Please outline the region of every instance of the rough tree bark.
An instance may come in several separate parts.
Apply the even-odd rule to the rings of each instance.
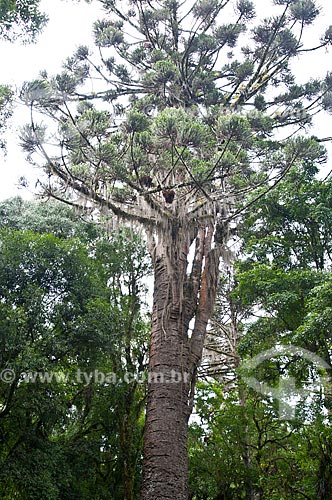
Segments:
[[[194,231],[196,250],[190,273],[188,273],[190,244],[193,240],[193,231],[187,227],[171,226],[168,232],[169,240],[164,238],[154,248],[152,253],[154,268],[154,294],[150,353],[148,395],[146,419],[143,472],[142,500],[188,500],[188,484],[187,438],[188,420],[191,413],[193,393],[197,368],[200,363],[207,326],[215,300],[217,284],[218,251],[216,247],[212,249],[212,239],[213,227],[203,227],[198,231]],[[195,319],[191,336],[189,326],[191,319]]]

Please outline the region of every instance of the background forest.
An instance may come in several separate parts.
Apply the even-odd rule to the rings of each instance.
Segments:
[[[139,491],[146,387],[144,383],[106,384],[94,380],[77,382],[76,371],[116,373],[120,379],[125,372],[145,371],[149,320],[144,303],[144,284],[151,271],[148,257],[137,236],[125,230],[108,235],[102,227],[83,221],[62,204],[25,202],[17,198],[1,203],[1,370],[11,366],[19,376],[10,384],[1,382],[1,498],[34,500],[138,498]],[[274,346],[286,338],[294,345],[302,346],[330,362],[329,348],[331,329],[331,274],[328,268],[332,203],[331,182],[315,180],[314,175],[295,172],[259,208],[264,218],[264,226],[253,230],[250,212],[243,222],[243,255],[251,255],[235,262],[235,273],[221,280],[221,297],[227,297],[227,304],[219,304],[207,348],[220,356],[218,363],[204,362],[197,390],[194,420],[189,429],[190,493],[192,499],[253,498],[253,491],[265,499],[295,498],[328,499],[332,488],[331,457],[330,396],[319,394],[297,405],[296,418],[291,421],[279,420],[278,402],[248,389],[235,370],[239,360]],[[260,376],[272,385],[290,369],[301,386],[311,383],[312,366],[298,358],[281,363],[277,358],[262,364]],[[47,384],[42,380],[20,382],[20,373],[55,372],[59,378]],[[224,350],[231,333],[236,329],[236,348]],[[257,320],[253,314],[258,304],[261,312]],[[69,381],[62,381],[61,373],[70,374]]]
[[[18,96],[6,85],[0,87],[0,130],[5,130],[17,98],[31,109],[31,122],[21,128],[20,141],[29,162],[44,169],[35,187],[39,197],[33,202],[16,197],[0,202],[0,498],[6,500],[143,500],[171,498],[197,500],[329,500],[332,496],[331,384],[321,384],[328,371],[301,356],[276,351],[254,369],[256,379],[272,388],[270,392],[250,388],[245,362],[277,346],[297,346],[318,357],[325,366],[331,367],[332,303],[332,185],[326,164],[330,130],[321,138],[309,132],[313,114],[332,111],[332,73],[298,84],[289,60],[307,52],[328,48],[332,42],[332,27],[324,27],[317,46],[307,46],[301,35],[319,16],[320,10],[312,0],[275,0],[276,13],[255,25],[255,3],[245,0],[234,2],[235,21],[220,22],[220,14],[229,1],[202,0],[192,3],[185,18],[178,15],[184,3],[173,1],[154,2],[134,1],[119,9],[118,1],[103,1],[106,18],[94,24],[94,36],[100,59],[97,64],[89,47],[81,46],[64,64],[63,72],[53,78],[43,71],[35,81],[26,83]],[[190,375],[190,387],[184,388],[186,414],[182,435],[185,444],[176,457],[187,451],[179,481],[185,483],[178,497],[170,497],[166,478],[164,497],[146,490],[149,448],[144,449],[144,430],[153,410],[153,392],[148,380],[154,349],[164,354],[164,364],[182,357]],[[0,2],[1,37],[32,43],[47,21],[36,1]],[[272,392],[290,378],[294,384],[288,403],[293,409],[292,419],[281,415],[279,399]],[[183,417],[178,395],[161,395],[178,406],[176,421]],[[91,93],[87,83],[93,78],[107,87]],[[162,450],[166,422],[156,442]],[[165,302],[160,330],[158,302]],[[150,294],[154,276],[154,306],[151,314]],[[129,28],[145,36],[134,40]],[[194,20],[190,30],[183,19]],[[244,43],[250,32],[252,45]]]

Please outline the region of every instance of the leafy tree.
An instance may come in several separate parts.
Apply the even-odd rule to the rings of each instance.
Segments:
[[[255,10],[253,3],[247,0],[218,2],[214,0],[200,0],[194,3],[165,0],[161,2],[135,0],[125,7],[115,0],[101,0],[108,16],[94,24],[94,35],[101,61],[95,61],[89,47],[81,46],[67,61],[61,74],[51,78],[45,73],[22,88],[22,98],[31,108],[32,122],[22,130],[22,146],[34,162],[36,152],[42,153],[47,179],[43,188],[48,195],[87,210],[96,207],[104,214],[144,228],[154,267],[154,293],[149,370],[169,380],[174,372],[181,375],[181,383],[149,383],[146,417],[142,499],[187,499],[187,426],[192,407],[197,370],[200,363],[208,323],[211,317],[217,290],[220,259],[229,260],[227,243],[231,221],[272,191],[293,167],[311,169],[325,158],[325,151],[316,138],[300,138],[297,131],[310,124],[313,111],[331,110],[332,80],[329,72],[325,78],[298,84],[289,64],[296,56],[330,46],[332,40],[331,27],[326,30],[317,46],[305,46],[304,34],[320,13],[313,0],[276,0],[273,14],[254,25]],[[48,129],[34,118],[34,108],[52,118],[55,126]],[[86,85],[95,77],[98,84],[90,94]],[[59,151],[54,150],[54,140],[58,139]],[[250,200],[245,200],[247,193],[255,194]]]
[[[91,244],[95,241],[107,237],[107,231],[94,221],[82,218],[82,216],[64,204],[49,200],[47,202],[27,201],[18,196],[5,200],[0,203],[0,229],[28,230],[34,233],[43,234],[50,233],[62,239],[69,238],[77,238],[83,243]]]
[[[244,244],[244,254],[253,255],[251,259],[246,257],[248,268],[251,262],[255,262],[274,266],[285,271],[299,269],[315,269],[320,272],[326,269],[331,259],[331,231],[329,222],[331,214],[332,195],[332,186],[329,180],[324,181],[316,179],[317,168],[311,168],[311,170],[293,169],[279,186],[255,205],[255,213],[248,214],[242,222],[241,234]]]
[[[328,457],[331,434],[329,428],[320,416],[313,422],[304,422],[299,419],[287,422],[278,419],[277,407],[267,398],[263,399],[259,394],[247,390],[239,405],[239,395],[236,390],[225,394],[224,389],[218,382],[199,384],[196,410],[201,424],[191,424],[189,433],[190,500],[225,500],[254,499],[265,500],[326,498],[321,492],[330,489]]]
[[[330,248],[331,234],[329,219],[331,207],[331,181],[316,180],[314,171],[309,174],[299,170],[292,170],[284,181],[271,193],[257,203],[255,216],[248,214],[242,222],[243,248],[244,256],[238,264],[236,279],[238,284],[236,294],[240,299],[243,306],[248,307],[251,312],[256,308],[263,313],[249,327],[251,334],[246,336],[245,349],[250,349],[250,345],[255,346],[254,350],[268,348],[274,345],[277,339],[282,343],[300,345],[322,357],[329,365],[331,361],[329,352],[330,332],[326,320],[329,316],[330,258],[331,252]],[[318,328],[318,315],[325,328]]]
[[[134,499],[138,496],[145,387],[144,379],[147,327],[140,308],[143,284],[141,279],[150,270],[145,252],[136,236],[129,238],[125,231],[107,238],[105,234],[91,235],[89,224],[76,223],[74,214],[66,220],[66,208],[53,203],[47,206],[15,199],[1,204],[2,221],[6,228],[0,230],[0,321],[1,325],[0,344],[0,434],[1,438],[0,459],[0,495],[5,499],[33,500],[98,499]],[[43,226],[50,234],[37,234],[20,228],[10,229],[10,225],[21,226],[28,212],[30,219],[25,219],[26,224],[35,227],[43,214],[45,218]],[[52,224],[56,227],[62,222],[61,239],[51,233]],[[126,383],[126,373],[142,376]],[[83,232],[86,225],[85,244],[78,240],[77,235]],[[16,375],[10,381],[4,378],[9,369]],[[108,374],[113,376],[109,382],[101,377]],[[45,379],[45,373],[50,373],[51,379]],[[76,239],[67,238],[75,234]]]
[[[37,34],[44,26],[47,20],[47,16],[39,11],[40,0],[22,0],[18,1],[10,0],[1,0],[0,5],[0,38],[12,41],[18,38],[22,39],[24,41],[30,41],[34,39]]]
[[[252,356],[277,344],[301,346],[319,356],[331,366],[331,307],[330,292],[331,284],[330,261],[330,233],[329,214],[331,203],[331,184],[329,180],[315,180],[314,171],[293,170],[271,194],[257,203],[255,216],[249,212],[242,222],[243,248],[244,255],[237,266],[238,270],[235,279],[238,284],[233,298],[240,299],[242,307],[247,308],[246,333],[237,348],[241,357]],[[310,398],[299,403],[297,409],[298,420],[296,434],[283,442],[286,452],[283,459],[290,462],[290,453],[296,459],[295,478],[301,480],[297,486],[294,482],[284,494],[286,498],[323,498],[328,496],[331,486],[328,462],[331,438],[331,422],[330,418],[331,396],[329,389],[317,390],[318,370],[311,364],[300,358],[286,356],[283,360],[276,358],[262,363],[254,375],[274,386],[285,373],[295,378],[300,387],[311,390]],[[263,498],[274,498],[271,492],[264,492]],[[267,487],[266,477],[262,473],[260,481]],[[276,481],[280,480],[281,470],[275,472]],[[276,488],[276,495],[281,494],[281,490]]]

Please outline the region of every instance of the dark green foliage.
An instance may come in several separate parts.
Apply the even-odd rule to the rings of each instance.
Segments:
[[[242,231],[247,253],[252,255],[252,260],[263,263],[272,263],[286,271],[297,268],[305,269],[314,265],[317,270],[323,270],[330,258],[331,250],[331,235],[330,224],[332,203],[330,182],[324,182],[314,179],[315,168],[310,157],[310,149],[304,148],[306,156],[303,164],[304,168],[291,170],[286,178],[276,189],[265,195],[265,197],[257,203],[255,212],[248,214],[242,226]],[[246,262],[250,262],[250,258],[246,258]]]
[[[309,147],[304,169],[290,171],[286,179],[272,192],[257,203],[255,213],[249,214],[245,217],[242,228],[245,257],[238,264],[236,295],[244,308],[248,308],[248,316],[255,311],[260,310],[259,318],[247,326],[248,333],[239,348],[242,355],[249,355],[273,347],[276,343],[298,345],[318,355],[330,365],[331,359],[328,349],[331,343],[329,291],[331,278],[329,268],[331,256],[331,229],[330,222],[331,200],[331,182],[315,179],[310,158]],[[303,366],[294,362],[290,369],[298,377],[309,380],[310,372]]]
[[[16,375],[10,382],[0,381],[0,495],[2,499],[37,500],[98,500],[137,498],[139,483],[139,469],[143,422],[143,406],[145,394],[144,373],[146,361],[147,324],[140,309],[144,286],[142,279],[149,271],[149,263],[138,237],[124,230],[110,237],[80,220],[62,205],[26,203],[17,198],[1,204],[0,260],[0,371],[13,370]],[[24,225],[39,230],[40,234],[21,229]],[[127,372],[132,377],[126,382]],[[60,237],[52,234],[55,229]]]
[[[203,384],[198,385],[197,410],[201,425],[193,424],[190,429],[190,483],[192,500],[204,499],[211,500],[225,499],[230,500],[257,498],[273,500],[299,500],[303,498],[318,499],[328,498],[323,495],[330,491],[331,483],[329,474],[331,433],[329,426],[319,417],[311,424],[297,420],[286,422],[279,420],[275,407],[268,399],[264,400],[258,395],[241,387],[240,392],[224,393],[219,383]]]

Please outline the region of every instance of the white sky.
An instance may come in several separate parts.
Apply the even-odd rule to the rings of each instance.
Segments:
[[[39,72],[44,69],[51,75],[60,70],[62,62],[73,53],[78,45],[92,45],[91,28],[94,21],[102,16],[102,11],[98,2],[87,4],[82,0],[78,3],[73,0],[41,0],[41,9],[49,15],[49,22],[43,33],[39,36],[36,44],[24,46],[10,43],[0,42],[0,66],[4,72],[0,76],[0,83],[10,83],[15,87],[19,88],[23,82],[37,77]],[[26,162],[24,155],[19,149],[17,128],[28,120],[27,111],[19,107],[16,112],[8,139],[8,153],[6,158],[0,158],[0,200],[19,193],[23,196],[29,196],[28,192],[17,188],[17,181],[20,176],[24,176],[29,179],[34,179],[38,178],[38,172]],[[328,70],[332,71],[332,62],[331,53],[321,50],[319,54],[315,53],[306,55],[306,59],[296,61],[294,70],[298,78],[304,81],[311,77],[324,75]],[[307,37],[307,43],[311,45],[318,41],[319,37],[332,22],[332,2],[328,0],[321,0],[320,4],[323,9],[323,15],[319,16],[319,20]],[[332,117],[325,114],[315,120],[315,128],[309,132],[321,136],[332,136]],[[270,0],[255,0],[256,9],[263,16],[268,15]],[[330,158],[332,158],[332,147],[329,146]],[[33,180],[30,185],[33,192],[34,184]]]
[[[102,17],[100,4],[96,2],[88,4],[83,1],[77,2],[70,0],[41,0],[41,10],[49,15],[49,21],[43,32],[38,38],[37,43],[24,46],[17,44],[0,42],[0,60],[3,73],[0,77],[0,83],[8,83],[19,89],[23,82],[31,80],[37,77],[41,70],[46,70],[51,75],[59,71],[64,60],[71,55],[79,45],[92,45],[93,41],[91,36],[92,24],[96,19]],[[31,165],[26,162],[24,153],[20,151],[18,143],[18,127],[29,121],[27,111],[21,106],[16,110],[10,133],[8,135],[8,153],[5,159],[0,158],[0,200],[18,194],[27,198],[30,194],[23,189],[17,190],[17,181],[20,176],[24,176],[29,179],[38,177],[38,172]],[[34,182],[31,182],[31,189],[34,189]]]

